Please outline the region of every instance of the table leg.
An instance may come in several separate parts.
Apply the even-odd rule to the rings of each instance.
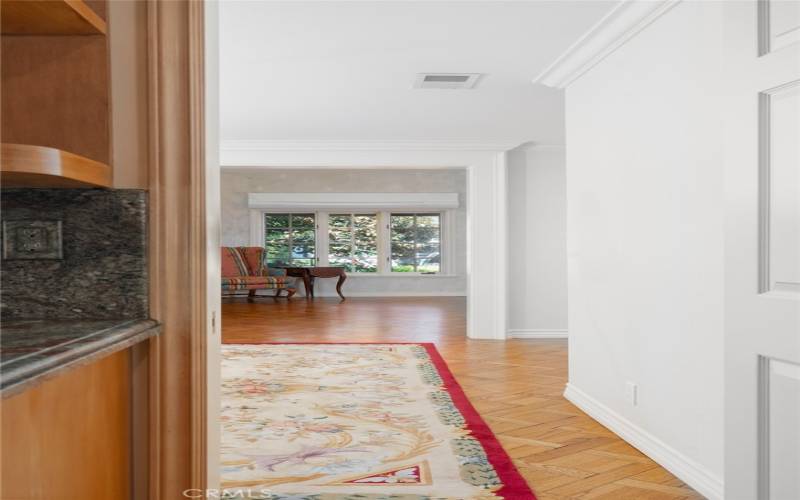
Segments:
[[[338,294],[341,298],[343,300],[345,300],[345,296],[343,294],[341,290],[342,286],[346,279],[346,274],[342,272],[339,276],[336,286],[336,290]]]
[[[308,273],[304,273],[302,277],[302,278],[304,285],[305,294],[307,298],[312,297],[313,297],[313,285],[311,281],[311,279],[312,279]]]
[[[310,275],[309,278],[310,287],[309,285],[310,293],[310,297],[314,299],[314,288],[316,276]]]

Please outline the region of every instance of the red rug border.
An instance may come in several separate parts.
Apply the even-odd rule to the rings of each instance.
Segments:
[[[443,380],[445,388],[450,395],[455,405],[464,417],[468,428],[472,434],[481,444],[489,460],[494,467],[503,485],[496,493],[507,500],[536,500],[536,497],[493,432],[480,415],[469,400],[444,359],[438,351],[434,343],[418,343],[425,347],[433,363]]]
[[[429,342],[296,342],[226,342],[221,345],[374,345],[419,345],[425,348],[444,384],[444,388],[448,391],[454,404],[464,418],[467,426],[471,433],[481,444],[502,483],[503,487],[495,492],[505,500],[536,500],[535,494],[521,475],[511,459],[493,432],[473,406],[434,343]]]

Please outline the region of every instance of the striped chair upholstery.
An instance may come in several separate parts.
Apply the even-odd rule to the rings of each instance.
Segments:
[[[286,276],[286,272],[281,269],[271,269],[267,266],[264,249],[260,247],[221,247],[222,277],[222,292],[250,291],[250,296],[255,296],[255,290],[270,289],[278,290],[279,295],[281,290],[286,290],[290,298],[296,291],[293,285],[293,279]]]

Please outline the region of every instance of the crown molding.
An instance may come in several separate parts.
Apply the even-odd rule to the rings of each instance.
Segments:
[[[629,40],[681,1],[682,0],[623,0],[573,44],[554,62],[538,75],[532,82],[556,88],[565,88],[606,57],[622,46]]]
[[[566,145],[551,144],[525,143],[521,145],[514,150],[517,151],[562,151],[566,149]]]
[[[285,141],[263,140],[227,140],[221,142],[221,150],[238,152],[253,151],[494,151],[498,152],[507,151],[520,145],[520,141],[491,141],[490,142],[453,140],[403,141],[385,140],[377,141],[321,140],[303,140]]]

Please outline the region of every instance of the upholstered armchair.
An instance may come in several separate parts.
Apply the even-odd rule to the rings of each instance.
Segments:
[[[222,293],[231,295],[241,291],[247,291],[250,299],[256,297],[256,290],[276,290],[274,297],[279,297],[285,289],[287,298],[291,298],[296,293],[296,289],[293,285],[294,280],[286,275],[285,270],[271,268],[267,266],[265,251],[263,247],[221,247],[222,277]]]

